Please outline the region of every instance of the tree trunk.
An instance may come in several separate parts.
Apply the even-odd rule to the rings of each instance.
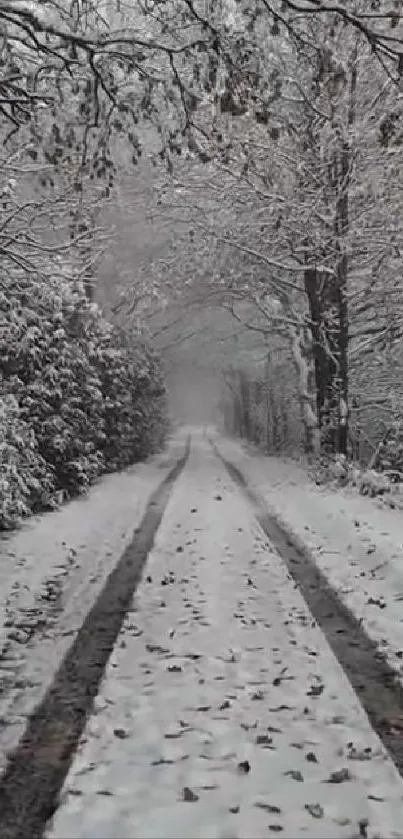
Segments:
[[[310,313],[315,377],[316,407],[322,447],[325,451],[347,454],[349,433],[348,428],[348,400],[349,396],[348,363],[349,324],[348,319],[348,269],[347,236],[349,229],[349,193],[351,174],[350,169],[352,161],[349,132],[355,120],[357,73],[357,59],[358,39],[347,71],[340,73],[340,66],[329,59],[325,73],[330,105],[333,136],[330,141],[328,162],[325,170],[329,191],[329,207],[334,206],[333,238],[332,257],[334,261],[333,275],[322,275],[315,267],[315,257],[320,257],[307,237],[305,241],[306,265],[304,280]],[[312,124],[310,130],[310,141],[315,145],[316,137]]]
[[[314,363],[314,369],[316,404],[316,408],[319,430],[328,424],[328,404],[334,375],[334,371],[326,344],[325,308],[323,291],[325,287],[325,281],[319,274],[316,268],[309,267],[305,270],[304,275],[305,290],[307,294],[311,324],[312,344],[312,351]],[[307,246],[306,258],[308,263],[312,257]]]
[[[287,446],[289,442],[289,431],[288,412],[287,407],[285,403],[282,404],[281,411],[282,432],[283,440],[283,446]]]
[[[312,392],[311,383],[311,375],[309,353],[309,349],[307,343],[306,328],[302,325],[299,327],[294,327],[292,335],[292,352],[298,378],[298,393],[300,405],[301,419],[304,430],[304,445],[306,453],[311,454],[315,454],[319,452],[320,442],[318,421],[314,405],[315,401],[315,393]]]
[[[239,376],[240,392],[241,414],[241,436],[250,439],[251,425],[249,391],[249,383],[245,374],[240,372]]]
[[[347,143],[343,142],[341,152],[339,182],[339,192],[336,207],[336,213],[335,224],[337,261],[336,276],[338,303],[339,327],[338,344],[339,367],[338,396],[339,407],[338,422],[338,452],[346,455],[348,447],[348,345],[349,335],[348,312],[347,284],[348,278],[348,259],[346,248],[345,238],[348,231],[348,200],[349,148]]]

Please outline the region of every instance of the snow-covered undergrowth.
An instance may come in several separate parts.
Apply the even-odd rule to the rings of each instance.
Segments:
[[[60,277],[56,264],[54,277],[4,270],[0,282],[1,327],[0,332],[0,530],[11,529],[32,512],[55,508],[62,501],[84,492],[103,473],[127,466],[145,457],[160,447],[166,428],[165,390],[161,365],[134,328],[127,336],[107,323],[97,305],[88,303],[82,287]]]
[[[108,575],[131,540],[146,508],[150,495],[183,452],[186,436],[181,431],[171,441],[164,454],[159,455],[146,464],[138,464],[121,473],[104,477],[85,497],[73,501],[59,510],[32,518],[17,532],[0,538],[0,770],[4,767],[5,753],[17,740],[22,732],[26,717],[43,694],[63,656],[100,591]]]
[[[344,455],[339,455],[332,459],[314,463],[309,469],[310,474],[317,485],[349,486],[356,488],[361,495],[368,496],[372,498],[379,497],[387,507],[403,509],[403,475],[399,472],[392,469],[384,471],[380,471],[374,468],[361,468],[356,464],[348,462]]]
[[[393,510],[383,505],[381,499],[360,496],[354,487],[341,487],[325,485],[315,486],[303,465],[288,459],[266,456],[249,445],[245,446],[235,441],[217,437],[219,449],[227,459],[237,464],[253,489],[263,497],[266,506],[302,544],[308,547],[318,565],[349,608],[362,622],[368,634],[378,645],[403,682],[403,530],[400,510]]]
[[[401,837],[403,783],[371,727],[353,691],[280,559],[259,528],[252,510],[206,442],[195,436],[192,456],[171,497],[139,590],[111,657],[101,689],[64,788],[61,805],[48,832],[49,839],[102,839],[142,837],[146,839],[244,839],[278,834],[288,839],[305,836],[320,839]]]

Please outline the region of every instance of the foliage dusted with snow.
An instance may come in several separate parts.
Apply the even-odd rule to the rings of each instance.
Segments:
[[[271,453],[282,451],[295,451],[307,442],[303,438],[302,427],[295,404],[294,392],[296,387],[296,376],[289,376],[285,388],[284,383],[284,372],[287,368],[288,357],[281,357],[281,347],[279,346],[276,360],[268,356],[263,370],[238,369],[227,372],[223,378],[221,402],[220,406],[223,424],[226,432],[240,436],[258,445],[263,449]]]
[[[0,302],[3,318],[0,340],[1,481],[0,492],[0,528],[9,528],[31,512],[51,506],[61,497],[67,498],[84,491],[105,471],[123,467],[149,454],[161,441],[164,429],[165,393],[161,368],[136,334],[122,339],[105,320],[97,306],[88,301],[80,286],[75,287],[64,280],[38,277],[13,271],[1,279]]]
[[[54,487],[52,470],[40,454],[33,430],[29,426],[22,418],[17,401],[12,395],[0,397],[0,529],[6,529],[14,527],[22,517],[48,504]]]
[[[394,482],[399,482],[403,481],[403,433],[400,423],[396,423],[394,427],[390,428],[380,444],[376,459],[376,466],[379,470],[388,474]]]
[[[97,351],[97,366],[101,380],[102,393],[104,398],[105,438],[104,452],[108,468],[119,468],[142,457],[158,448],[162,444],[166,428],[166,394],[162,369],[158,359],[143,342],[133,343],[124,332],[110,329]]]

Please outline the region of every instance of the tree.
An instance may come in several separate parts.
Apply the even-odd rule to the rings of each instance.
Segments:
[[[17,400],[12,395],[0,396],[0,530],[14,528],[22,518],[49,505],[53,490],[53,482],[47,464],[38,451],[38,446],[32,428],[22,418]]]
[[[160,262],[159,275],[175,277],[182,296],[185,285],[189,299],[220,300],[234,310],[235,302],[248,300],[263,316],[269,329],[288,331],[295,362],[299,364],[300,400],[307,407],[313,403],[309,383],[314,380],[314,401],[324,449],[345,452],[349,443],[349,389],[358,383],[354,364],[355,381],[349,381],[349,364],[371,345],[375,346],[385,331],[385,324],[369,322],[364,309],[377,307],[385,293],[384,267],[388,266],[388,287],[398,299],[400,266],[393,243],[400,234],[400,191],[396,179],[396,160],[400,152],[400,115],[396,108],[396,90],[380,65],[373,61],[373,49],[355,28],[346,27],[344,15],[325,15],[298,22],[298,32],[273,38],[277,45],[266,51],[269,33],[261,21],[253,30],[250,64],[254,61],[263,80],[257,96],[256,84],[246,94],[227,87],[216,101],[215,130],[209,144],[210,165],[193,168],[182,164],[171,188],[165,184],[166,208],[180,224],[187,223],[192,230],[177,241],[175,251]],[[262,84],[270,78],[270,104],[262,102]],[[397,337],[399,328],[398,309],[394,308],[393,333]],[[391,22],[388,14],[381,11],[380,19]],[[381,228],[388,231],[384,239],[380,235]]]
[[[397,291],[399,259],[388,252],[399,229],[400,207],[393,212],[394,230],[383,244],[367,230],[378,231],[384,222],[394,165],[389,149],[399,149],[400,115],[394,82],[401,72],[401,2],[367,4],[358,0],[349,7],[320,0],[258,0],[230,5],[182,0],[139,2],[123,9],[118,2],[43,2],[36,5],[5,3],[0,10],[5,35],[3,100],[0,104],[6,147],[3,169],[21,167],[27,178],[6,178],[4,260],[51,277],[58,253],[60,271],[73,282],[84,281],[88,299],[92,299],[96,264],[102,250],[101,211],[114,193],[117,171],[129,153],[136,163],[144,146],[171,169],[176,156],[186,182],[179,207],[198,181],[203,183],[202,201],[189,201],[180,222],[180,273],[167,279],[166,263],[178,267],[178,257],[164,254],[151,287],[170,299],[185,298],[193,303],[214,300],[233,311],[247,327],[289,338],[293,361],[298,365],[299,397],[308,446],[314,445],[313,402],[324,447],[346,451],[349,437],[350,352],[360,358],[372,327],[364,302],[363,253],[371,272],[371,300],[381,300],[380,266],[389,266]],[[136,317],[144,318],[151,273],[147,264],[132,300]],[[383,176],[382,201],[362,185],[369,162],[374,177]],[[24,188],[35,179],[38,191],[35,201],[24,202]],[[262,319],[257,325],[248,323],[249,313],[238,309],[246,304]],[[192,218],[192,229],[185,234],[182,227]],[[203,258],[195,265],[195,246]],[[374,340],[383,340],[377,324]],[[368,73],[374,93],[363,77]]]

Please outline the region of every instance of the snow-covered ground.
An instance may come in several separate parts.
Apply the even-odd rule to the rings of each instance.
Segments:
[[[55,512],[31,519],[20,530],[0,539],[0,769],[4,769],[6,753],[19,740],[28,715],[45,691],[57,667],[101,589],[107,577],[130,540],[145,511],[149,497],[183,452],[186,439],[186,428],[173,437],[165,453],[121,473],[105,477],[83,498],[71,502]]]
[[[309,478],[305,470],[291,460],[265,456],[259,451],[232,440],[226,440],[211,432],[222,454],[241,469],[251,488],[262,496],[266,506],[311,552],[317,564],[352,612],[361,619],[367,633],[379,646],[403,682],[403,523],[401,510],[393,510],[382,505],[379,500],[361,496],[352,488],[317,487]]]
[[[64,788],[60,806],[46,835],[51,839],[109,839],[113,837],[231,839],[268,836],[277,833],[290,839],[300,836],[340,839],[344,837],[402,837],[403,781],[381,745],[344,674],[275,550],[267,542],[248,503],[201,435],[194,435],[190,460],[174,488],[132,608],[112,653],[98,698]]]

